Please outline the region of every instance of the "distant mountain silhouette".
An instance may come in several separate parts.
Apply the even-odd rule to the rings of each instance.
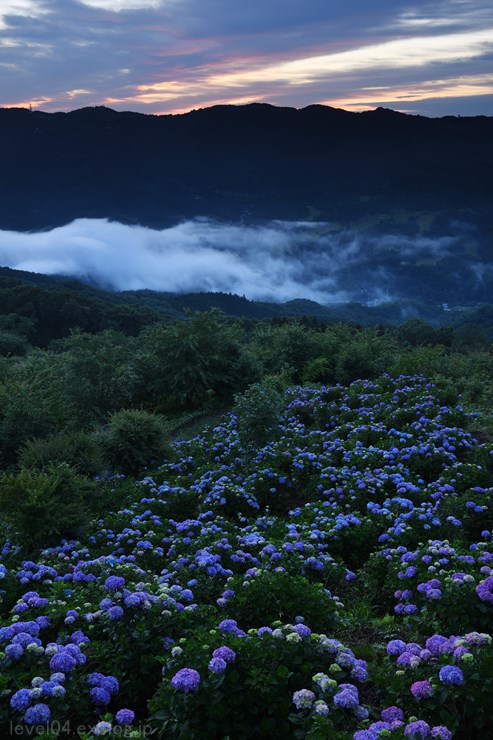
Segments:
[[[358,114],[315,104],[300,110],[258,104],[242,106],[217,106],[180,115],[148,115],[110,110],[104,107],[86,108],[67,113],[49,113],[11,108],[0,109],[1,168],[0,173],[0,229],[42,230],[83,217],[105,218],[161,228],[198,215],[244,223],[273,219],[334,221],[340,223],[366,223],[365,228],[389,229],[402,211],[433,214],[426,227],[430,234],[457,218],[474,222],[482,233],[493,233],[493,118],[483,116],[430,118],[408,115],[382,108]],[[400,230],[412,233],[417,221],[399,218]]]

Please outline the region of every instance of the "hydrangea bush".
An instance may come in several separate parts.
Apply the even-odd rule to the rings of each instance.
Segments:
[[[129,735],[193,738],[297,737],[369,740],[380,737],[486,738],[493,735],[489,707],[493,670],[490,632],[493,604],[492,447],[478,442],[470,432],[470,414],[422,377],[384,376],[374,381],[357,381],[348,386],[287,388],[270,438],[245,439],[234,412],[188,441],[176,442],[171,453],[143,478],[126,482],[124,503],[88,522],[79,539],[25,541],[16,516],[1,522],[0,727],[7,735],[15,724],[27,735],[36,726],[51,738],[67,725],[82,738]]]

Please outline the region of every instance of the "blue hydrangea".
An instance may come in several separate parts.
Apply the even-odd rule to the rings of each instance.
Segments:
[[[123,708],[117,712],[115,716],[115,720],[118,725],[131,725],[135,718],[135,713],[129,709]]]
[[[116,677],[112,676],[104,676],[101,680],[100,687],[107,691],[111,694],[116,694],[119,690],[119,683]]]
[[[210,672],[221,674],[219,673],[223,673],[227,665],[226,661],[219,657],[213,657],[208,664],[208,668]]]
[[[357,690],[354,691],[348,688],[346,688],[334,695],[333,700],[334,705],[338,707],[345,708],[355,708],[359,705],[359,701],[358,694]]]
[[[100,687],[95,687],[90,690],[90,697],[92,702],[97,706],[105,706],[110,703],[111,698],[110,693],[104,689]]]
[[[105,581],[104,585],[107,590],[118,590],[122,588],[125,584],[125,578],[118,576],[109,576]]]
[[[5,653],[7,657],[13,660],[17,660],[23,655],[24,651],[23,647],[18,644],[8,644],[5,649]]]
[[[38,725],[44,724],[50,720],[51,713],[49,708],[46,704],[42,703],[38,703],[28,708],[23,717],[24,722],[28,725]]]
[[[50,669],[57,672],[68,673],[72,672],[76,667],[77,663],[76,659],[69,653],[64,650],[53,655],[50,661]]]
[[[462,685],[464,678],[462,670],[456,666],[446,665],[441,668],[439,674],[439,678],[441,682],[447,685]]]
[[[25,711],[31,704],[31,698],[29,689],[24,688],[19,690],[13,694],[10,700],[10,706],[15,710],[21,712]]]
[[[120,619],[124,615],[124,611],[123,610],[120,606],[116,605],[111,607],[110,607],[107,612],[108,617],[112,620]]]

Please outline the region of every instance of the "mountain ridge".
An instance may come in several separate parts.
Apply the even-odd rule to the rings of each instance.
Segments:
[[[102,106],[52,113],[16,108],[0,108],[0,135],[4,143],[0,157],[0,229],[25,231],[52,228],[80,217],[105,218],[162,229],[183,220],[201,216],[243,222],[283,219],[333,220],[345,223],[364,221],[370,214],[390,214],[404,207],[410,211],[439,211],[448,221],[459,212],[468,212],[483,227],[492,228],[493,179],[490,175],[493,158],[493,116],[425,118],[382,108],[359,113],[317,104],[298,109],[255,103],[243,106],[215,106],[178,114],[155,115],[128,111],[120,112]]]

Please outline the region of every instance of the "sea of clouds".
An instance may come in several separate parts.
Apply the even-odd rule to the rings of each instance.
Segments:
[[[232,224],[204,219],[187,221],[162,230],[127,225],[102,219],[77,219],[71,223],[42,232],[27,233],[0,231],[0,265],[43,274],[73,276],[116,291],[146,289],[178,293],[205,291],[234,293],[255,300],[286,301],[299,298],[309,299],[325,304],[352,300],[383,301],[392,299],[393,279],[387,265],[389,256],[403,264],[409,260],[442,258],[452,252],[457,242],[457,237],[418,238],[401,235],[372,236],[337,228],[327,223],[275,221],[259,225]]]

